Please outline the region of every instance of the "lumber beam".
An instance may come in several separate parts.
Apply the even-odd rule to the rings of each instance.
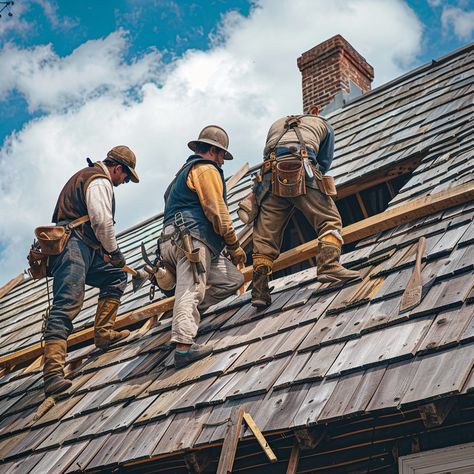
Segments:
[[[466,183],[429,196],[422,197],[370,217],[343,228],[342,232],[345,243],[351,243],[422,217],[474,200],[474,183]],[[273,271],[275,272],[309,259],[316,255],[317,238],[285,252],[274,262]],[[243,271],[245,280],[250,281],[252,277],[252,267],[246,267]]]
[[[277,458],[273,451],[266,440],[258,427],[255,423],[250,413],[244,412],[243,418],[246,423],[248,427],[255,437],[266,455],[270,462],[276,462]]]
[[[242,427],[242,423],[244,416],[244,407],[241,405],[233,407],[228,423],[228,426],[221,452],[216,473],[219,474],[228,474],[232,472],[233,465],[237,449],[238,442],[240,438]]]
[[[19,274],[19,275],[12,279],[3,286],[0,289],[0,299],[7,295],[10,291],[20,284],[24,280],[24,276],[23,272]]]
[[[226,184],[227,193],[228,191],[229,193],[231,189],[247,174],[249,170],[249,165],[247,161],[239,170],[230,177]]]
[[[300,454],[300,449],[298,444],[296,444],[292,449],[290,454],[290,458],[288,464],[286,474],[296,474],[298,466]]]
[[[169,297],[155,302],[145,307],[131,311],[117,317],[115,328],[120,329],[160,314],[173,308],[174,301],[174,297]],[[0,357],[0,367],[7,368],[30,361],[42,355],[43,351],[40,342],[33,345],[8,355]],[[93,339],[95,330],[91,327],[72,334],[68,339],[68,347],[76,345]]]

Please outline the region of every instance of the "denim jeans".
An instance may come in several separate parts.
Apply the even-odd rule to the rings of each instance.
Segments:
[[[62,339],[66,340],[73,330],[72,320],[76,317],[82,308],[85,292],[85,284],[95,287],[100,288],[99,299],[108,298],[121,299],[127,283],[127,277],[124,271],[105,262],[99,252],[91,248],[75,235],[72,235],[62,253],[49,259],[49,270],[53,278],[53,301],[45,331],[45,340]]]

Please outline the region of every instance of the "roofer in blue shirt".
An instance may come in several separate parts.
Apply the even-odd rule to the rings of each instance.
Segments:
[[[53,278],[53,301],[44,334],[45,341],[43,374],[44,378],[44,391],[47,396],[65,391],[70,387],[72,382],[64,378],[64,368],[67,349],[67,339],[73,329],[72,322],[81,310],[84,298],[86,284],[100,289],[94,325],[94,340],[97,347],[106,351],[111,344],[123,339],[129,335],[129,330],[116,331],[113,329],[121,298],[127,283],[126,273],[121,269],[126,263],[125,258],[118,246],[115,235],[114,224],[115,202],[113,188],[130,181],[138,183],[139,179],[135,170],[136,160],[135,154],[127,146],[119,145],[109,151],[105,160],[93,163],[89,160],[89,166],[82,169],[71,177],[60,193],[53,216],[52,221],[60,226],[83,221],[81,225],[73,229],[64,249],[60,254],[49,257],[49,271]],[[109,263],[104,262],[104,255],[108,255]]]
[[[343,242],[341,217],[332,198],[336,193],[332,178],[325,176],[332,164],[334,148],[334,131],[326,120],[317,115],[317,111],[313,109],[315,114],[284,116],[272,124],[268,133],[264,153],[264,160],[254,188],[255,197],[259,208],[253,231],[253,272],[252,305],[261,308],[270,305],[269,278],[272,272],[273,261],[279,256],[284,231],[294,208],[299,209],[316,231],[319,241],[316,255],[318,280],[322,282],[335,282],[359,278],[358,272],[349,270],[340,265],[339,261]]]

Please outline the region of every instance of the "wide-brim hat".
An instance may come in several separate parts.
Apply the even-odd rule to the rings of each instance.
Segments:
[[[196,147],[199,142],[208,144],[216,147],[225,151],[226,153],[224,159],[228,160],[232,160],[233,156],[228,150],[229,143],[229,139],[228,135],[224,129],[218,126],[214,125],[209,125],[202,129],[197,140],[189,141],[188,146],[192,151],[196,151]]]
[[[126,167],[130,173],[130,178],[132,182],[137,183],[139,182],[139,178],[137,173],[135,169],[136,163],[136,157],[132,150],[128,147],[124,145],[120,145],[112,148],[107,154],[107,158],[113,161]]]

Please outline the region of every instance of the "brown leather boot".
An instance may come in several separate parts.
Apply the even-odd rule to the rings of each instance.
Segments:
[[[94,341],[96,346],[104,351],[108,349],[110,345],[124,339],[129,336],[130,332],[129,330],[116,331],[113,329],[120,301],[117,299],[109,298],[105,298],[98,301],[98,303],[94,325]]]
[[[341,254],[341,246],[340,244],[325,240],[320,240],[317,247],[317,253],[316,257],[317,267],[317,280],[324,283],[344,281],[348,281],[360,278],[360,274],[356,271],[349,270],[342,266],[339,262]]]
[[[271,267],[265,265],[261,265],[253,271],[252,285],[251,298],[251,302],[252,306],[259,308],[264,308],[268,307],[271,303],[271,297],[269,287],[269,277],[271,274]]]
[[[46,396],[48,396],[66,391],[72,384],[72,382],[64,378],[64,368],[67,349],[67,341],[60,339],[62,340],[51,340],[45,341],[44,352],[43,379],[44,377],[44,391]]]

